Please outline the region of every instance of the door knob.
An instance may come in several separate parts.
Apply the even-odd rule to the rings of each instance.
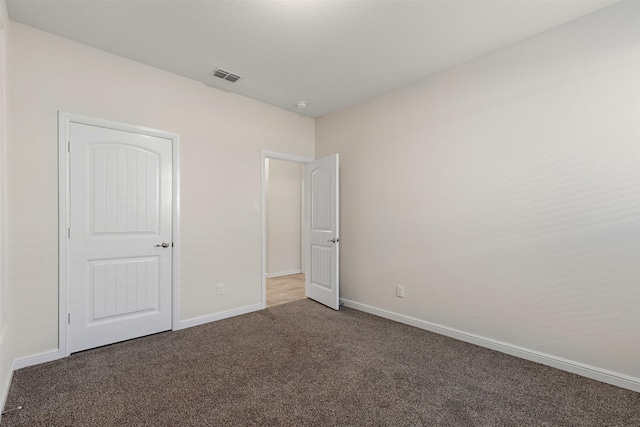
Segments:
[[[162,244],[155,245],[155,247],[159,247],[166,248],[170,246],[171,245],[167,242],[163,242]]]
[[[339,239],[337,238],[333,238],[329,240],[326,241],[329,243],[334,243],[339,242]]]

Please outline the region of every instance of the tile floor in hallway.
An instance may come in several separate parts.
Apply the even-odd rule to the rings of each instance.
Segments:
[[[268,278],[266,286],[267,290],[267,302],[266,306],[270,307],[295,301],[305,298],[305,278],[304,274],[294,274],[296,275],[283,276],[272,278]]]

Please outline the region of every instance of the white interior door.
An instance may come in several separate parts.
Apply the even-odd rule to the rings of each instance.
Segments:
[[[338,266],[339,252],[339,195],[338,191],[339,181],[338,173],[339,167],[338,153],[327,157],[310,162],[305,164],[305,209],[307,237],[306,248],[305,291],[307,297],[326,305],[336,310],[339,310],[339,270]]]
[[[68,352],[74,352],[171,329],[172,245],[172,140],[90,125],[70,123],[69,273],[68,290]]]

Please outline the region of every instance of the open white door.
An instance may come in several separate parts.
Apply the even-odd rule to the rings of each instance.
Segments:
[[[307,297],[337,310],[339,309],[339,271],[338,267],[339,247],[339,205],[338,178],[339,163],[338,154],[334,154],[305,164],[305,225],[307,233],[307,239],[305,253],[305,292]]]

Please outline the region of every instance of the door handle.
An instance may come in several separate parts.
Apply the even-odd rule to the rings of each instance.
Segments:
[[[339,238],[331,238],[333,239],[327,240],[327,243],[334,243],[339,242]]]
[[[155,245],[155,247],[158,247],[167,248],[171,245],[167,242],[163,242],[162,244]]]

